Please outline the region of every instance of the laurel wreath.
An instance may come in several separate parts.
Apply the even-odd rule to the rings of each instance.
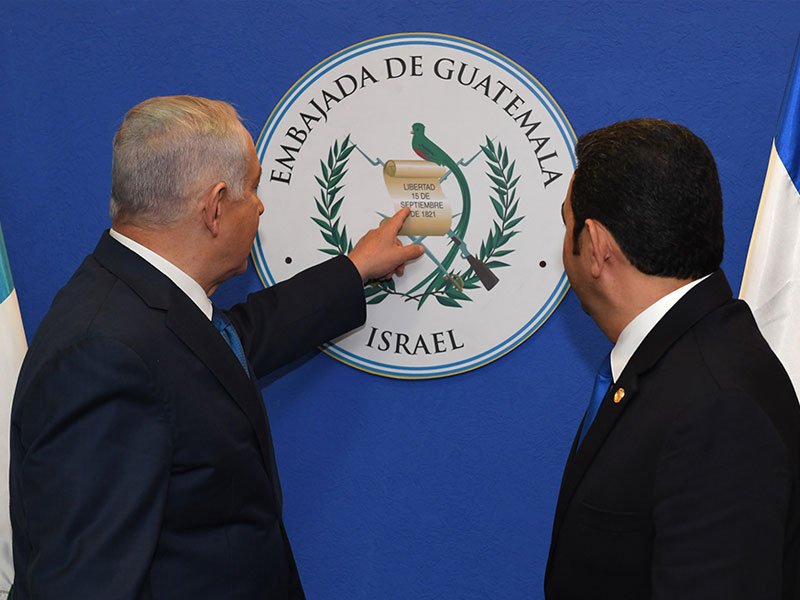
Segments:
[[[511,254],[516,250],[504,246],[520,231],[514,229],[525,217],[515,217],[520,199],[516,196],[516,189],[520,176],[514,177],[515,160],[510,159],[506,148],[499,142],[496,147],[487,135],[485,144],[480,147],[487,159],[486,164],[490,171],[486,173],[493,184],[490,199],[497,215],[487,237],[481,244],[478,259],[491,269],[510,266],[505,262],[496,259]],[[315,176],[321,190],[322,200],[315,199],[318,210],[323,219],[311,217],[322,229],[321,234],[331,247],[319,249],[323,252],[334,255],[344,254],[352,249],[352,242],[348,241],[345,227],[339,232],[337,215],[345,196],[336,200],[336,196],[343,186],[339,185],[347,171],[345,169],[349,155],[355,147],[349,140],[349,134],[340,145],[337,141],[329,150],[327,165],[321,160],[322,178]],[[400,296],[406,301],[416,301],[419,308],[426,298],[432,296],[444,307],[461,308],[461,302],[472,300],[465,290],[480,288],[479,279],[471,267],[462,272],[454,273],[448,277],[438,277],[435,285],[430,291],[418,294],[410,294],[397,291],[393,280],[367,282],[365,289],[366,304],[378,304],[390,296]]]
[[[515,161],[510,161],[507,151],[501,143],[497,143],[497,150],[487,135],[486,145],[480,147],[488,159],[486,163],[493,173],[486,174],[495,185],[491,188],[497,196],[489,196],[499,220],[495,220],[486,239],[482,242],[478,257],[481,262],[491,269],[509,266],[508,263],[494,259],[514,253],[514,249],[508,248],[502,248],[520,231],[514,229],[524,218],[524,216],[513,218],[517,211],[519,200],[516,194],[516,186],[521,176],[514,177]],[[464,287],[469,289],[478,287],[478,279],[471,267],[461,275],[464,281]]]
[[[332,255],[348,254],[352,249],[352,241],[348,239],[346,225],[339,231],[340,217],[337,216],[344,200],[344,195],[337,199],[338,194],[344,187],[341,183],[347,172],[345,168],[351,153],[356,147],[351,142],[348,134],[339,146],[338,140],[329,150],[327,164],[321,159],[320,163],[322,177],[314,176],[320,187],[320,199],[314,198],[319,213],[323,218],[310,217],[321,228],[320,232],[324,240],[330,244],[332,248],[319,248],[321,252]]]

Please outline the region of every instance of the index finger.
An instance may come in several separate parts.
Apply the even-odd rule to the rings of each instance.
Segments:
[[[389,228],[390,231],[396,236],[401,228],[406,219],[409,215],[412,210],[408,207],[404,207],[398,211],[389,219],[384,221]]]

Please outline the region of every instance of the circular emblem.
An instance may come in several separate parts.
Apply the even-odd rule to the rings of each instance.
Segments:
[[[357,44],[321,62],[298,81],[273,110],[256,145],[263,170],[259,194],[265,206],[252,254],[264,286],[269,286],[329,257],[348,253],[363,234],[404,206],[412,212],[400,233],[402,241],[424,245],[425,254],[406,266],[404,276],[366,284],[367,320],[364,326],[323,346],[323,351],[347,364],[372,373],[399,378],[427,378],[451,375],[474,369],[504,355],[530,336],[551,314],[569,287],[560,256],[564,230],[560,211],[574,167],[574,133],[561,110],[541,84],[517,64],[489,48],[467,40],[443,35],[414,33],[382,37]]]

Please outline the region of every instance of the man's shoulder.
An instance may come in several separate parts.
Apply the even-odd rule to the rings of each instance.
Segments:
[[[682,343],[676,345],[672,352],[683,354],[684,372],[676,374],[691,393],[689,404],[702,411],[704,404],[717,418],[735,411],[740,415],[752,415],[749,422],[753,428],[764,417],[763,423],[770,423],[782,439],[795,463],[800,457],[800,406],[790,380],[783,366],[761,334],[748,306],[740,300],[731,300],[711,312],[690,330]]]
[[[763,337],[748,306],[743,301],[733,298],[730,288],[722,272],[718,271],[688,292],[662,320],[657,327],[659,331],[650,356],[657,356],[663,352],[662,361],[666,356],[673,359],[667,363],[681,369],[683,377],[691,375],[704,376],[716,379],[720,387],[750,387],[749,382],[767,377],[779,377],[783,370],[779,361]]]
[[[725,382],[736,383],[766,378],[773,379],[782,379],[787,376],[780,362],[761,333],[748,306],[742,301],[732,299],[709,313],[690,330],[691,339],[702,355],[704,365],[719,376],[723,387]]]
[[[84,340],[91,338],[109,338],[124,343],[140,338],[143,332],[158,322],[157,315],[153,315],[141,298],[132,290],[128,284],[98,262],[94,255],[88,255],[69,280],[56,295],[50,308],[42,320],[31,342],[26,360],[42,362]]]

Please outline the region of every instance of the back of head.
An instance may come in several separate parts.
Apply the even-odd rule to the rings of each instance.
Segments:
[[[578,165],[572,186],[571,203],[575,221],[573,246],[578,249],[578,238],[586,219],[591,218],[603,224],[614,237],[628,260],[641,272],[650,275],[694,280],[717,269],[723,257],[722,196],[715,162],[705,143],[684,126],[655,119],[636,119],[617,123],[582,136],[576,147]]]
[[[241,194],[246,166],[247,139],[243,132],[235,108],[224,102],[189,96],[168,96],[148,99],[129,110],[114,138],[110,211],[112,223],[153,224],[169,224],[181,219],[186,213],[188,203],[205,189],[224,180],[235,194]]]

